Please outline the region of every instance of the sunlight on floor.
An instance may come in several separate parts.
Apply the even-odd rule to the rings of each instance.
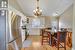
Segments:
[[[31,45],[33,45],[33,47],[39,47],[41,46],[40,42],[35,42]],[[37,46],[35,46],[35,45],[36,45]]]

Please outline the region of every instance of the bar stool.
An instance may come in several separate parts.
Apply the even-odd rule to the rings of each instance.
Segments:
[[[64,50],[66,50],[66,34],[67,32],[66,31],[60,32],[58,30],[57,34],[57,38],[55,37],[53,37],[56,42],[56,46],[58,50],[60,49],[58,48],[64,48]]]
[[[50,44],[50,32],[43,30],[42,37],[42,45],[46,43],[49,44]]]

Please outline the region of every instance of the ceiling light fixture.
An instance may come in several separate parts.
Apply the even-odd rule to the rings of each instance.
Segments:
[[[42,11],[39,7],[39,0],[37,0],[37,6],[35,10],[33,10],[34,15],[37,16],[41,16],[42,15]]]
[[[2,9],[3,7],[6,8],[7,6],[7,2],[6,1],[2,1],[1,4]]]

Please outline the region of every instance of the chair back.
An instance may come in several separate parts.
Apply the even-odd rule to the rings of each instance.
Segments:
[[[65,42],[66,40],[67,31],[60,31],[57,35],[58,38],[60,42]]]

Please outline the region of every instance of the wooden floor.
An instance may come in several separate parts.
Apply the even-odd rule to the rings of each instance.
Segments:
[[[29,47],[25,48],[21,48],[21,50],[57,50],[57,48],[56,47],[52,47],[49,45],[41,45],[41,36],[29,36],[28,39],[29,40],[33,41],[32,42],[32,43]],[[67,47],[67,50],[71,50],[71,48]],[[65,50],[63,48],[59,50]]]

